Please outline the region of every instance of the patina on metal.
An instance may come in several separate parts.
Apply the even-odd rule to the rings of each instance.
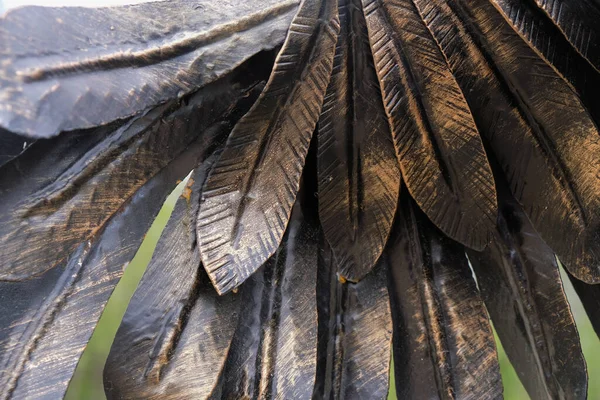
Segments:
[[[600,333],[600,55],[600,4],[594,0],[252,0],[242,1],[178,0],[103,8],[63,7],[23,7],[0,16],[0,399],[62,398],[107,300],[163,202],[178,181],[192,172],[118,331],[103,376],[109,399],[332,399],[387,398],[390,379],[394,378],[399,399],[502,399],[502,383],[490,320],[532,399],[586,399],[588,377],[578,334],[560,278],[559,261],[565,265],[595,328]]]

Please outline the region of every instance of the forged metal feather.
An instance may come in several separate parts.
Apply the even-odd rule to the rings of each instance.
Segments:
[[[235,328],[240,305],[238,296],[217,296],[207,276],[202,269],[196,241],[195,222],[199,206],[200,191],[209,169],[218,157],[214,156],[195,170],[188,185],[192,195],[188,198],[180,197],[155,249],[153,257],[129,305],[114,342],[104,370],[106,392],[109,399],[132,398],[159,398],[168,394],[172,398],[206,398],[214,389],[218,381]],[[220,313],[227,313],[228,318],[219,318]]]
[[[388,392],[389,374],[392,334],[392,323],[386,281],[387,267],[381,263],[375,266],[373,271],[357,284],[340,282],[338,266],[329,247],[324,243],[319,254],[319,274],[317,296],[318,296],[319,320],[317,376],[313,398],[320,399],[386,399]]]
[[[0,127],[34,137],[51,137],[62,131],[89,128],[133,115],[148,108],[188,94],[228,74],[256,53],[273,48],[280,44],[297,6],[298,0],[247,0],[233,5],[209,0],[177,0],[108,8],[87,9],[82,7],[51,8],[31,7],[13,10],[0,18],[0,59]]]
[[[208,178],[204,191],[198,221],[198,236],[203,263],[217,291],[222,294],[236,287],[261,266],[276,250],[284,233],[297,192],[304,162],[320,111],[332,68],[335,44],[339,30],[337,1],[333,0],[303,1],[291,24],[287,38],[276,60],[269,82],[257,102],[234,129],[218,162]]]
[[[468,101],[475,120],[485,142],[499,163],[509,184],[512,193],[523,206],[529,215],[535,215],[542,210],[538,219],[543,220],[549,212],[553,215],[559,210],[568,214],[577,215],[576,205],[578,200],[565,178],[569,172],[547,152],[542,139],[545,133],[542,127],[526,117],[519,101],[519,93],[509,88],[504,80],[503,75],[495,70],[495,66],[489,62],[485,50],[479,48],[476,32],[471,25],[463,23],[470,17],[464,12],[468,5],[444,0],[414,1],[446,55],[451,69]],[[527,71],[526,64],[522,70]],[[534,69],[528,73],[535,74]]]
[[[494,239],[484,252],[468,251],[469,259],[478,278],[478,284],[494,325],[514,368],[532,399],[585,399],[587,395],[587,373],[577,331],[563,287],[555,255],[539,236],[519,206],[505,189],[498,189],[500,212],[498,219],[498,229]]]
[[[600,33],[598,29],[598,21],[600,21],[600,9],[598,4],[593,4],[591,0],[534,0],[539,9],[534,11],[547,17],[556,25],[571,44],[596,70],[600,72]],[[522,32],[524,38],[534,45],[538,26],[530,20],[523,20],[525,14],[521,12],[526,5],[522,6],[514,0],[492,0],[496,7],[503,11],[503,15],[517,29]]]
[[[39,141],[22,157],[4,166],[0,179],[0,202],[3,206],[0,212],[0,280],[16,281],[29,278],[49,270],[63,260],[81,243],[97,233],[146,182],[165,168],[199,138],[204,130],[221,121],[224,115],[232,113],[239,115],[243,108],[237,104],[240,97],[249,95],[246,86],[261,69],[251,66],[257,70],[252,74],[234,75],[210,85],[189,100],[187,106],[174,100],[117,126],[111,125],[99,128],[92,132],[81,131],[47,141]],[[54,145],[56,153],[46,156],[44,151]]]
[[[580,100],[566,82],[519,37],[491,4],[483,0],[468,1],[458,0],[459,4],[472,28],[478,36],[530,124],[539,128],[534,131],[536,139],[564,189],[562,194],[569,207],[554,205],[545,207],[543,203],[525,204],[525,210],[536,229],[574,275],[589,283],[600,281],[600,242],[598,238],[600,234],[600,133]]]
[[[433,398],[471,400],[502,398],[502,386],[494,339],[487,315],[466,259],[463,246],[446,238],[433,226],[404,192],[401,196],[397,221],[384,256],[389,269],[389,283],[392,311],[394,319],[394,361],[397,395],[399,399],[429,399]]]
[[[534,1],[503,0],[503,10],[510,6],[512,16],[518,19],[519,24],[512,27],[528,42],[540,57],[544,58],[577,92],[596,121],[600,121],[600,104],[597,100],[597,89],[600,85],[600,75],[596,69],[585,60],[569,42],[563,34],[537,7]]]
[[[195,235],[195,218],[204,171],[198,171],[195,177],[191,201],[181,199],[160,241],[153,259],[127,313],[119,332],[105,372],[110,398],[161,398],[165,396],[174,399],[205,398],[307,398],[313,390],[316,367],[317,324],[316,291],[317,264],[316,230],[303,214],[301,200],[296,205],[288,230],[278,251],[237,293],[218,296],[201,267]],[[172,288],[177,288],[177,295],[171,296]],[[134,371],[135,379],[126,378]],[[222,318],[222,312],[227,312],[227,318]]]
[[[324,102],[318,129],[319,214],[326,238],[331,246],[341,274],[348,280],[361,280],[373,267],[382,253],[392,225],[398,200],[401,177],[385,112],[369,46],[366,25],[359,0],[339,0],[340,28],[332,75]]]
[[[596,287],[577,281],[600,282],[600,68],[600,45],[596,41],[600,0],[252,0],[243,1],[177,0],[111,8],[24,8],[0,18],[0,399],[63,397],[78,360],[110,294],[168,192],[194,166],[195,171],[168,224],[116,337],[105,372],[105,388],[109,398],[180,399],[342,399],[387,398],[392,348],[398,398],[490,400],[503,397],[494,338],[484,301],[509,355],[532,398],[582,399],[587,391],[586,367],[554,252],[571,268],[576,288],[598,333],[600,298]]]
[[[174,186],[177,179],[183,177],[192,166],[202,161],[218,142],[223,142],[233,123],[244,108],[244,102],[238,103],[236,111],[221,108],[221,115],[203,112],[205,91],[189,99],[189,105],[173,108],[166,114],[161,107],[162,120],[153,124],[151,131],[158,135],[176,138],[192,131],[195,137],[185,141],[186,148],[175,152],[177,142],[173,143],[173,158],[156,173],[148,175],[130,199],[124,199],[119,211],[76,247],[65,263],[31,279],[20,282],[0,282],[0,293],[12,293],[0,303],[0,395],[2,399],[20,399],[34,396],[55,398],[63,396],[79,358],[100,316],[102,309],[128,262],[133,256],[161,205]],[[60,173],[64,160],[68,165],[95,152],[96,146],[89,146],[92,137],[101,144],[107,130],[102,128],[93,133],[73,133],[56,138],[50,143],[38,141],[43,147],[36,145],[4,167],[3,172],[11,168],[27,175],[31,181],[56,180],[48,171]],[[61,249],[61,236],[44,236],[44,245],[36,255],[37,259],[26,266],[41,268],[50,256],[57,260],[61,257],[48,250],[49,245],[57,252]],[[228,83],[217,92],[222,96],[233,98],[232,91],[240,96],[249,95],[247,91]],[[40,157],[39,149],[44,152],[36,165],[29,162],[30,157]],[[45,272],[32,268],[21,273]],[[198,129],[203,129],[202,138],[197,137]],[[133,176],[136,167],[131,166],[129,170]],[[3,176],[19,177],[14,172]],[[146,163],[138,163],[137,168],[143,168]],[[182,129],[183,119],[189,124]],[[32,244],[21,244],[21,249]]]
[[[432,221],[447,235],[472,248],[481,249],[487,243],[489,234],[493,228],[497,211],[493,179],[477,129],[462,93],[450,71],[446,60],[411,0],[393,0],[385,1],[363,0],[364,7],[374,59],[384,98],[384,103],[391,127],[404,181],[412,196]]]

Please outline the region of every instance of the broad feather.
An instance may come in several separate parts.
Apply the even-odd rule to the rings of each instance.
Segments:
[[[275,62],[269,82],[254,106],[241,120],[231,134],[221,156],[208,178],[203,193],[197,227],[203,263],[216,289],[221,293],[225,293],[239,285],[268,259],[278,247],[287,225],[299,186],[300,178],[311,139],[322,105],[332,68],[335,45],[339,28],[337,1],[304,1],[292,22],[285,42]]]
[[[562,186],[559,202],[545,207],[542,200],[524,204],[526,213],[537,229],[570,271],[581,280],[591,283],[600,281],[600,243],[597,239],[600,231],[600,133],[581,100],[566,82],[542,59],[527,45],[489,2],[483,0],[467,1],[457,1],[466,14],[466,18],[505,82],[529,124],[536,129],[532,130],[534,137],[545,156],[547,163]],[[549,197],[558,195],[550,191]],[[518,191],[515,196],[521,200]]]
[[[586,364],[584,360],[577,330],[563,287],[555,255],[539,236],[517,202],[512,198],[503,179],[498,178],[500,210],[495,238],[484,252],[468,251],[469,259],[478,278],[478,284],[496,330],[515,369],[532,399],[544,398],[563,399],[585,399],[587,392]]]
[[[542,14],[551,20],[572,45],[596,70],[600,72],[600,30],[597,23],[600,18],[600,6],[593,0],[530,0],[522,3],[534,2],[538,9],[534,13]],[[522,32],[525,38],[533,42],[538,27],[535,23],[527,28],[523,20],[522,6],[513,0],[492,0],[492,2],[518,30]]]
[[[0,15],[0,399],[62,398],[111,293],[142,241],[164,200],[180,179],[190,176],[122,321],[104,370],[104,391],[109,399],[384,399],[390,396],[390,378],[395,381],[395,395],[402,399],[496,400],[504,395],[492,325],[531,399],[575,400],[594,397],[582,346],[561,279],[562,261],[597,333],[600,329],[600,49],[598,44],[600,0],[142,0],[142,4],[108,7],[22,7]]]
[[[178,0],[172,1],[94,9],[79,7],[48,8],[36,7],[12,10],[0,19],[0,59],[0,125],[12,131],[34,137],[52,137],[63,131],[93,127],[130,116],[175,98],[181,98],[226,75],[258,52],[275,48],[284,34],[298,5],[298,0],[252,0],[240,2],[237,7],[224,8],[210,0]]]

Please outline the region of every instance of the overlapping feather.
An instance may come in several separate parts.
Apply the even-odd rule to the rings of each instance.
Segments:
[[[242,119],[231,134],[218,162],[212,170],[204,189],[198,221],[198,238],[204,266],[219,293],[225,293],[238,286],[263,264],[276,250],[285,231],[296,196],[305,159],[321,108],[332,69],[335,44],[339,30],[337,0],[303,1],[292,22],[285,42],[277,58],[267,86],[252,109]]]
[[[381,94],[370,51],[366,25],[359,0],[339,0],[339,9],[341,28],[337,44],[333,70],[318,126],[318,179],[319,213],[326,239],[332,248],[336,262],[340,267],[339,272],[347,279],[355,281],[361,279],[372,269],[382,252],[389,235],[396,209],[401,178],[390,131],[381,99]]]
[[[394,350],[397,389],[401,397],[499,399],[502,389],[491,328],[464,253],[466,245],[486,305],[521,379],[533,397],[584,398],[587,380],[577,332],[564,295],[553,250],[576,276],[576,287],[592,319],[597,317],[598,291],[586,282],[600,281],[600,137],[596,122],[600,116],[598,58],[593,19],[599,8],[593,1],[527,0],[303,0],[262,95],[234,129],[221,152],[197,168],[188,196],[181,198],[120,330],[105,373],[107,393],[114,398],[386,398],[391,346]],[[260,49],[274,47],[297,1],[240,4],[252,14],[237,21],[232,7],[206,19],[215,23],[193,37],[184,49],[169,31],[165,53],[154,53],[157,37],[131,39],[131,11],[121,21],[109,10],[30,11],[47,18],[63,15],[72,23],[81,16],[106,15],[118,23],[116,36],[134,44],[148,43],[148,59],[119,54],[122,44],[109,44],[104,56],[84,60],[74,51],[55,60],[39,53],[39,43],[25,44],[26,55],[18,47],[25,10],[0,21],[0,30],[11,36],[4,53],[10,61],[0,66],[0,93],[10,104],[0,110],[0,125],[42,138],[66,129],[112,123],[80,134],[69,134],[20,146],[21,136],[0,131],[0,201],[0,280],[0,295],[20,291],[34,296],[10,295],[0,312],[0,379],[6,399],[35,395],[62,396],[80,353],[121,270],[114,270],[131,257],[168,184],[166,176],[221,149],[224,135],[255,98],[247,85],[212,84],[219,90],[147,110],[129,120],[112,121],[213,82]],[[189,69],[202,51],[222,64]],[[110,95],[98,100],[108,75],[124,85],[107,89]],[[112,104],[100,112],[78,111],[77,104]],[[247,73],[269,67],[272,59],[263,54]],[[184,72],[160,82],[155,77],[183,64]],[[175,1],[165,20],[194,2]],[[54,79],[58,95],[36,95]],[[32,115],[32,103],[59,112]],[[407,185],[393,222],[402,178]],[[129,232],[123,227],[138,218],[145,221]],[[497,160],[496,182],[487,159]],[[194,31],[199,20],[192,18],[184,28]],[[41,156],[47,147],[54,169]],[[496,183],[500,185],[500,216],[497,209]],[[319,135],[308,152],[315,126]],[[75,84],[89,80],[90,91]],[[136,68],[123,68],[130,58]]]
[[[481,140],[466,101],[449,68],[446,58],[424,23],[417,9],[411,0],[363,0],[372,51],[383,94],[384,103],[392,131],[404,182],[412,196],[432,221],[447,235],[468,246],[479,249],[484,247],[493,228],[497,210],[493,179]]]

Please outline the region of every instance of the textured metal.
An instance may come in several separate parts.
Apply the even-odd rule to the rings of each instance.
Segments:
[[[303,201],[297,202],[286,234],[278,251],[238,292],[219,296],[211,286],[208,277],[201,268],[197,247],[194,221],[197,216],[200,192],[207,171],[201,168],[194,176],[191,199],[181,198],[167,227],[160,240],[154,257],[130,305],[116,339],[105,372],[108,398],[163,398],[178,399],[201,398],[276,398],[280,399],[309,398],[314,386],[316,369],[317,333],[316,279],[317,275],[317,230],[314,225],[316,218],[305,218]]]
[[[559,201],[544,205],[542,200],[525,205],[525,211],[537,229],[570,271],[581,280],[591,283],[600,281],[600,242],[598,238],[600,225],[600,134],[584,105],[568,84],[524,42],[491,4],[485,0],[467,1],[457,1],[467,13],[467,19],[488,51],[489,56],[512,92],[521,111],[535,130],[535,139],[546,157],[547,163],[564,188],[559,193],[544,187],[540,190],[549,191],[540,196],[560,196]],[[520,197],[517,189],[516,198]]]
[[[2,167],[0,171],[1,186],[0,197],[3,208],[0,243],[3,281],[0,282],[0,399],[59,398],[64,394],[80,356],[100,316],[103,307],[127,264],[131,260],[162,203],[179,179],[214,150],[216,143],[222,142],[241,113],[251,105],[251,92],[244,86],[228,80],[211,85],[182,104],[175,101],[132,120],[117,129],[109,126],[92,132],[73,132],[48,141],[39,141],[23,154]],[[43,198],[40,193],[57,193],[49,190],[59,182],[62,186],[60,208],[42,202],[37,215],[22,217],[22,200]],[[108,208],[115,215],[102,217],[102,223],[90,229],[91,223],[99,218],[97,209],[81,202],[95,200],[90,202],[96,206],[119,204],[114,209]],[[93,196],[94,189],[112,177],[115,186],[101,186],[109,202]],[[146,166],[148,161],[162,166],[153,172],[135,167]],[[162,154],[162,161],[158,162],[159,156],[150,154],[170,145],[170,152]],[[139,188],[132,195],[122,196],[132,186]],[[126,138],[132,138],[119,147],[114,144]],[[74,216],[70,219],[61,216],[67,211]],[[209,103],[213,112],[202,112]],[[83,237],[81,229],[89,229],[89,234]],[[17,276],[30,279],[15,282]]]
[[[585,399],[587,395],[587,382],[586,365],[583,355],[576,326],[563,287],[555,255],[539,236],[516,201],[511,196],[503,179],[497,177],[500,209],[496,239],[483,253],[468,251],[469,259],[478,278],[478,284],[499,337],[512,364],[532,399],[550,398],[555,399]]]
[[[564,262],[596,330],[600,332],[598,283],[600,279],[600,79],[595,17],[600,9],[598,0],[254,0],[242,1],[178,0],[98,9],[25,7],[0,16],[0,399],[61,398],[108,297],[171,187],[195,167],[119,330],[104,373],[108,398],[190,399],[386,399],[393,351],[397,395],[403,399],[501,399],[502,387],[490,317],[519,376],[533,399],[583,399],[587,388],[586,367],[554,253]]]
[[[35,137],[50,137],[67,130],[89,128],[129,116],[175,98],[180,98],[227,74],[258,52],[274,48],[280,44],[297,7],[298,0],[248,0],[241,2],[216,2],[209,0],[176,0],[109,8],[88,9],[81,7],[54,8],[32,7],[12,10],[0,19],[0,126],[12,131]]]
[[[328,242],[331,246],[341,273],[346,279],[360,280],[372,269],[380,256],[387,241],[396,211],[401,177],[374,67],[369,45],[366,25],[359,0],[339,0],[339,9],[341,28],[337,44],[332,76],[325,98],[318,128],[319,215]]]
[[[493,179],[478,132],[466,101],[449,68],[444,55],[428,29],[412,0],[388,1],[363,0],[373,55],[404,181],[412,196],[433,222],[447,235],[468,246],[481,249],[487,244],[489,234],[493,228],[497,211]]]
[[[401,196],[398,217],[385,256],[389,271],[389,282],[392,311],[394,318],[394,352],[396,388],[399,399],[458,399],[473,400],[502,398],[502,386],[493,333],[465,255],[463,246],[446,238],[428,220],[405,192]]]
[[[533,0],[539,9],[531,9],[532,14],[546,14],[549,20],[553,22],[563,35],[568,39],[570,44],[600,73],[600,31],[597,24],[600,19],[600,6],[592,0]],[[505,16],[522,35],[527,40],[535,45],[538,26],[533,20],[525,21],[523,9],[529,6],[528,1],[506,0],[490,0],[503,12]]]
[[[339,30],[337,0],[316,0],[303,2],[292,22],[285,42],[276,60],[271,77],[263,93],[249,113],[243,117],[232,133],[219,160],[209,176],[203,194],[198,221],[198,238],[204,265],[218,293],[225,293],[238,286],[263,264],[276,250],[284,233],[298,189],[304,162],[322,105],[332,68],[335,44]]]
[[[387,399],[392,335],[392,324],[386,280],[387,267],[381,263],[375,266],[373,271],[356,285],[339,278],[339,267],[334,258],[331,249],[323,244],[319,254],[319,277],[317,294],[319,313],[319,342],[317,378],[313,395],[314,399]]]

